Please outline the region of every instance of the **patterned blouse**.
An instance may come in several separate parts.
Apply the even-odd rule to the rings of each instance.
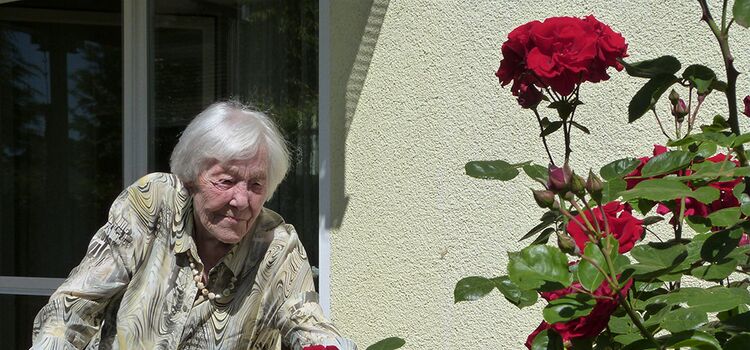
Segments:
[[[191,198],[183,185],[173,174],[155,173],[144,177],[121,193],[111,207],[107,223],[95,234],[83,259],[35,317],[32,349],[300,349],[311,344],[334,345],[342,350],[357,349],[355,343],[341,337],[335,326],[324,318],[315,293],[311,270],[305,252],[293,227],[284,223],[279,215],[265,208],[258,216],[252,233],[245,236],[208,274],[207,289],[217,296],[212,300],[200,295],[190,263],[191,257],[197,270],[203,270],[193,237],[193,210]]]

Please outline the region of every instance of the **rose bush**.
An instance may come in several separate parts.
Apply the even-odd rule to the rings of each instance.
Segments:
[[[750,117],[750,95],[742,100],[744,110],[738,108],[736,87],[738,74],[728,44],[729,27],[734,23],[750,26],[750,0],[735,0],[731,20],[727,21],[727,1],[722,2],[722,22],[715,21],[706,0],[698,0],[704,20],[720,44],[727,81],[722,81],[710,67],[694,64],[683,68],[678,58],[667,55],[639,62],[625,62],[628,46],[623,36],[594,17],[557,17],[526,23],[511,31],[501,48],[502,58],[496,76],[503,87],[512,83],[510,91],[522,108],[533,112],[548,159],[542,162],[493,160],[468,162],[465,166],[466,174],[476,178],[509,181],[522,171],[543,188],[531,189],[535,201],[544,211],[538,224],[520,238],[535,240],[519,252],[509,252],[508,274],[489,278],[474,275],[460,280],[454,290],[454,302],[477,300],[496,288],[508,301],[521,308],[535,304],[540,298],[546,301],[540,326],[526,339],[526,347],[533,350],[556,349],[745,349],[750,341],[750,238],[750,167],[744,145],[750,142],[750,133],[741,133],[737,117],[740,112]],[[601,166],[598,177],[590,168],[586,180],[569,166],[573,129],[588,135],[589,130],[577,120],[582,85],[609,80],[608,69],[625,70],[630,76],[647,80],[627,105],[628,122],[634,122],[647,113],[652,113],[665,140],[655,145],[651,157],[617,159]],[[703,101],[723,93],[727,111],[701,120]],[[546,138],[556,132],[562,132],[564,159],[555,161]],[[711,287],[684,287],[685,277],[702,280]],[[661,230],[651,230],[650,225],[664,225]],[[668,90],[668,102],[660,97]],[[669,231],[670,237],[655,233]],[[554,116],[543,116],[551,109]],[[548,244],[552,236],[557,244]]]

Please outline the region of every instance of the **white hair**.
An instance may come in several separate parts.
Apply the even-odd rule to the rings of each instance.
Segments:
[[[198,175],[207,169],[212,161],[224,163],[234,160],[241,160],[253,158],[259,150],[265,150],[267,154],[267,179],[268,183],[266,201],[270,199],[279,184],[284,178],[288,170],[290,162],[287,144],[273,121],[264,113],[256,111],[237,101],[226,101],[212,104],[196,116],[184,130],[170,157],[170,169],[183,182],[187,184],[194,183]]]

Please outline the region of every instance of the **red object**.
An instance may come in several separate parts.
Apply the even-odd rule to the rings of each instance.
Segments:
[[[642,238],[643,232],[642,220],[631,215],[632,208],[617,201],[614,201],[606,204],[602,207],[593,208],[593,214],[588,209],[582,213],[596,229],[596,221],[601,231],[605,231],[605,223],[602,211],[606,216],[610,232],[619,242],[619,253],[625,253],[632,249],[635,243]],[[571,220],[567,225],[566,230],[574,240],[581,251],[584,250],[586,243],[590,241],[588,234],[596,235],[587,229],[585,230],[580,226],[587,227],[584,220],[579,213],[575,218],[575,221]]]
[[[533,21],[516,28],[508,36],[508,40],[501,45],[503,58],[496,74],[503,86],[513,81],[512,92],[515,96],[520,96],[523,84],[533,84],[540,88],[548,87],[562,95],[570,95],[578,84],[585,81],[596,82],[610,79],[606,71],[609,67],[615,67],[618,71],[624,67],[616,60],[627,56],[627,45],[624,38],[609,27],[592,16],[588,16],[582,19],[574,17],[550,17],[543,22]]]
[[[750,117],[750,94],[743,99],[744,107],[743,114],[744,114],[749,117]]]
[[[550,324],[544,321],[529,336],[525,344],[527,348],[531,349],[531,345],[537,334],[546,329],[551,329],[558,333],[564,341],[568,341],[578,338],[591,338],[597,336],[607,326],[610,316],[616,309],[618,305],[617,296],[610,287],[606,280],[593,293],[597,296],[608,296],[612,299],[597,299],[595,305],[590,314],[567,322],[562,323]],[[543,292],[539,294],[548,301],[554,300],[566,295],[574,293],[573,287],[582,289],[580,283],[576,282],[570,287],[552,292]],[[633,282],[631,278],[621,289],[621,297],[625,297]]]

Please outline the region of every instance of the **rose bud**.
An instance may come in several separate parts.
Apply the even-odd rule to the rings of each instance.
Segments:
[[[541,208],[545,208],[552,209],[555,205],[555,195],[552,191],[546,190],[532,190],[533,196],[536,202]]]
[[[601,200],[603,188],[603,183],[599,177],[597,176],[590,170],[588,175],[588,179],[586,181],[586,189],[589,194],[597,201]]]
[[[561,251],[570,255],[578,255],[579,251],[574,239],[565,232],[556,231],[558,247]]]
[[[519,89],[517,96],[517,101],[522,108],[527,109],[535,109],[540,102],[542,101],[543,97],[541,91],[537,89],[534,85],[525,83],[521,83]]]
[[[672,111],[673,116],[675,117],[678,122],[683,122],[684,118],[689,112],[684,100],[680,99],[679,99],[677,103],[673,106]]]
[[[568,191],[570,187],[571,177],[572,173],[567,163],[561,168],[551,164],[549,166],[549,177],[547,185],[548,189],[555,193],[563,193]]]
[[[581,197],[585,195],[586,188],[586,184],[584,179],[580,176],[574,173],[573,173],[571,178],[571,182],[570,191],[577,196]]]
[[[680,98],[679,94],[673,89],[672,89],[668,97],[669,99],[669,100],[673,106],[677,104]]]
[[[749,117],[750,117],[750,94],[743,99],[744,107],[744,109],[743,114],[744,114]]]

